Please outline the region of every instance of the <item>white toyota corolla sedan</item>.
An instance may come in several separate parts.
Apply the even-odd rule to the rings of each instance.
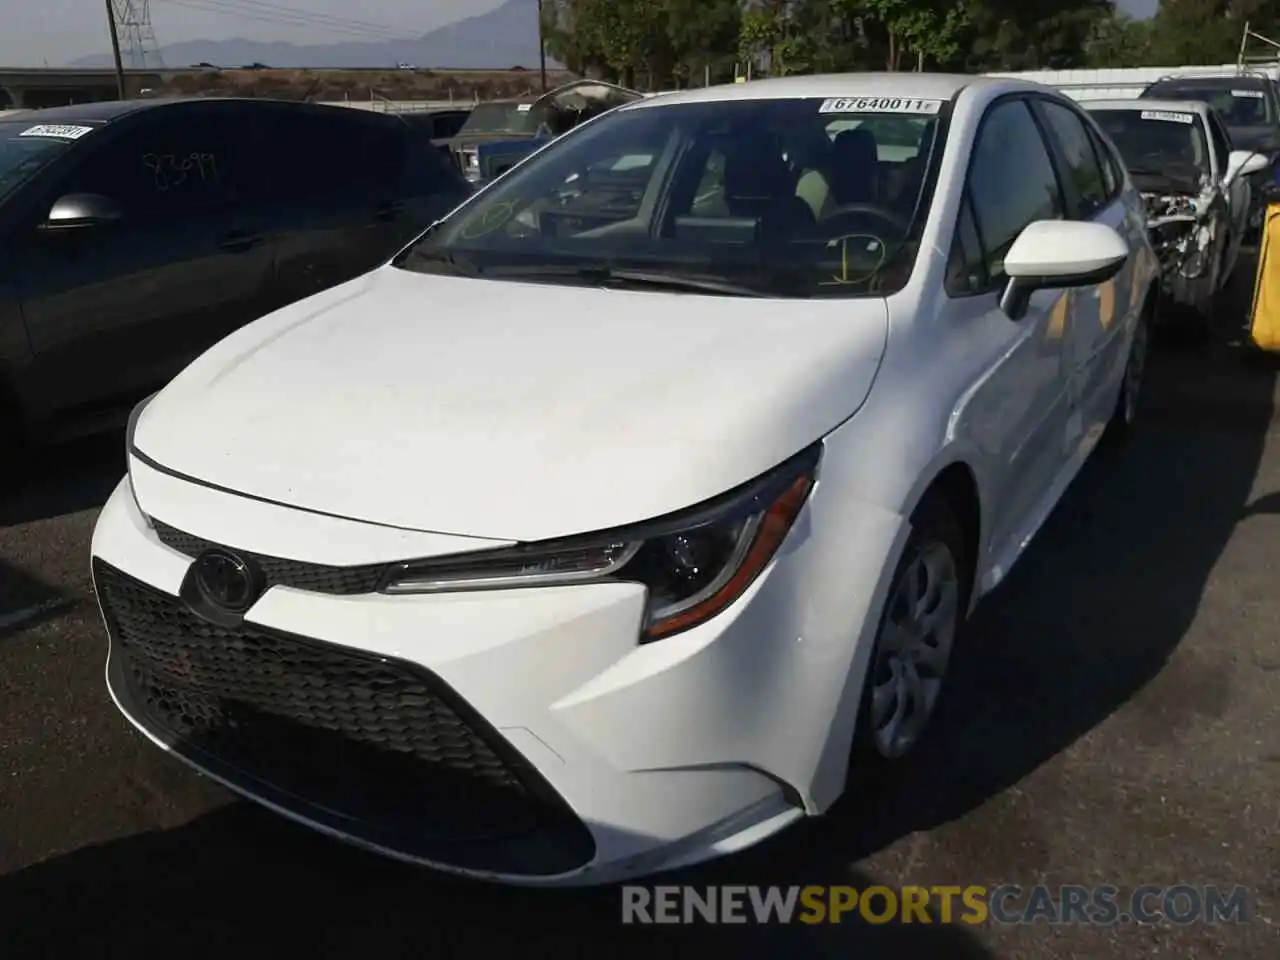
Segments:
[[[283,814],[356,844],[447,871],[511,883],[568,885],[617,881],[733,852],[827,808],[873,766],[901,761],[922,738],[974,602],[1002,581],[1108,427],[1120,436],[1134,417],[1158,275],[1141,204],[1111,143],[1071,99],[1023,81],[905,73],[789,78],[663,95],[613,110],[553,142],[453,212],[385,267],[260,319],[210,349],[132,416],[127,473],[101,514],[92,543],[93,575],[110,641],[107,680],[116,705],[149,739],[215,779]]]

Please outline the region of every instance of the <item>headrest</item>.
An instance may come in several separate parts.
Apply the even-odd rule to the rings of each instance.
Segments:
[[[872,131],[860,128],[856,128],[839,133],[833,142],[833,160],[835,164],[865,166],[877,162],[878,158],[877,144]]]

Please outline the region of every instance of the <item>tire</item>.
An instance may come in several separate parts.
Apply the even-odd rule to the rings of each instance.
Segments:
[[[862,776],[877,769],[897,769],[927,736],[966,619],[971,586],[969,550],[962,527],[945,498],[930,494],[919,506],[910,520],[912,529],[890,585],[863,683],[850,767],[851,775]],[[924,595],[925,615],[913,616],[912,599]]]
[[[1115,408],[1106,432],[1108,442],[1115,445],[1125,442],[1132,436],[1140,409],[1140,400],[1151,334],[1149,310],[1144,309],[1140,315],[1134,333],[1125,367]]]

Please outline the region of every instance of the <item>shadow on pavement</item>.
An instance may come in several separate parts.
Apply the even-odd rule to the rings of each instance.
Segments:
[[[0,641],[37,623],[58,615],[66,610],[74,601],[62,591],[45,583],[28,573],[0,559]]]
[[[0,879],[0,939],[7,955],[26,957],[278,957],[287,951],[314,958],[489,956],[576,958],[706,956],[709,950],[731,947],[740,958],[817,957],[870,949],[875,957],[965,960],[991,957],[968,931],[957,926],[845,923],[829,927],[623,925],[620,890],[534,891],[475,884],[388,862],[332,842],[242,803],[169,831],[146,834],[84,849]],[[866,887],[873,879],[846,871],[839,882]]]
[[[123,430],[114,431],[55,446],[30,448],[13,455],[15,469],[5,478],[5,488],[0,494],[0,528],[28,523],[102,506],[126,471]]]

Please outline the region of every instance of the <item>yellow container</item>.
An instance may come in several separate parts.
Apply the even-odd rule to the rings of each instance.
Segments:
[[[1250,320],[1250,338],[1259,349],[1280,354],[1280,204],[1270,204],[1267,208],[1260,240],[1256,278]]]

